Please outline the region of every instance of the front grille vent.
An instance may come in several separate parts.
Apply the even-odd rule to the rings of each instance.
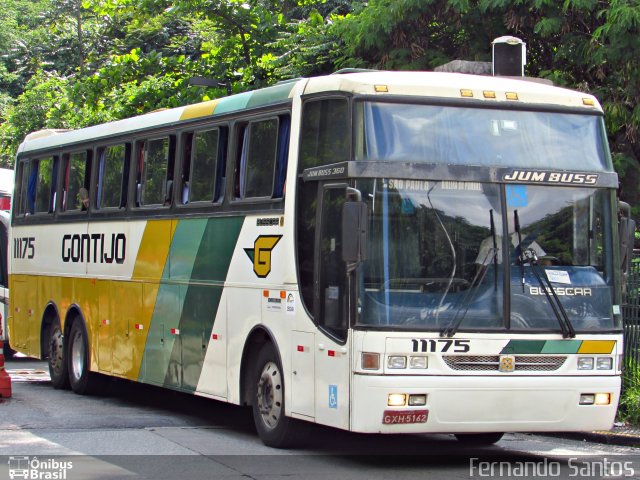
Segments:
[[[459,371],[499,371],[500,357],[496,355],[494,356],[465,356],[449,355],[443,357],[444,361],[451,369]],[[563,365],[567,358],[566,356],[546,356],[515,355],[515,372],[521,372],[525,371],[530,372],[543,372],[556,371]]]

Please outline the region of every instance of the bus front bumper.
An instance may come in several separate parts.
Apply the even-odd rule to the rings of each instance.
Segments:
[[[620,393],[620,376],[565,377],[464,376],[380,376],[355,374],[353,378],[351,430],[366,433],[437,433],[518,432],[609,430],[613,424]],[[426,393],[426,404],[413,406],[388,406],[390,394],[400,394],[420,396]],[[606,405],[580,405],[581,395],[610,393],[610,403]]]

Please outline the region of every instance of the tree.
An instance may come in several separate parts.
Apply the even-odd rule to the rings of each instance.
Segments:
[[[423,69],[428,70],[454,59],[489,60],[491,39],[507,34],[518,36],[527,42],[527,74],[551,79],[559,85],[593,93],[600,99],[604,109],[614,163],[623,183],[622,198],[633,205],[636,218],[640,218],[640,138],[640,64],[631,52],[640,51],[640,0],[567,0],[560,2],[552,0],[428,0],[372,0],[354,7],[354,13],[345,16],[332,27],[341,44],[340,54],[332,59],[337,65],[395,69]]]

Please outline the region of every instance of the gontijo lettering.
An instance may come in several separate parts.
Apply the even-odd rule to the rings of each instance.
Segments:
[[[124,263],[126,255],[126,237],[124,233],[115,233],[108,235],[97,233],[92,234],[67,234],[62,237],[62,258],[63,262],[81,263],[83,262],[92,263],[105,263],[109,264],[114,263],[120,264]]]

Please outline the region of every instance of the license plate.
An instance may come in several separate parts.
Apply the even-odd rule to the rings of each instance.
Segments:
[[[408,411],[388,410],[383,413],[382,423],[387,425],[394,424],[405,424],[426,423],[428,415],[428,410],[412,410]]]

